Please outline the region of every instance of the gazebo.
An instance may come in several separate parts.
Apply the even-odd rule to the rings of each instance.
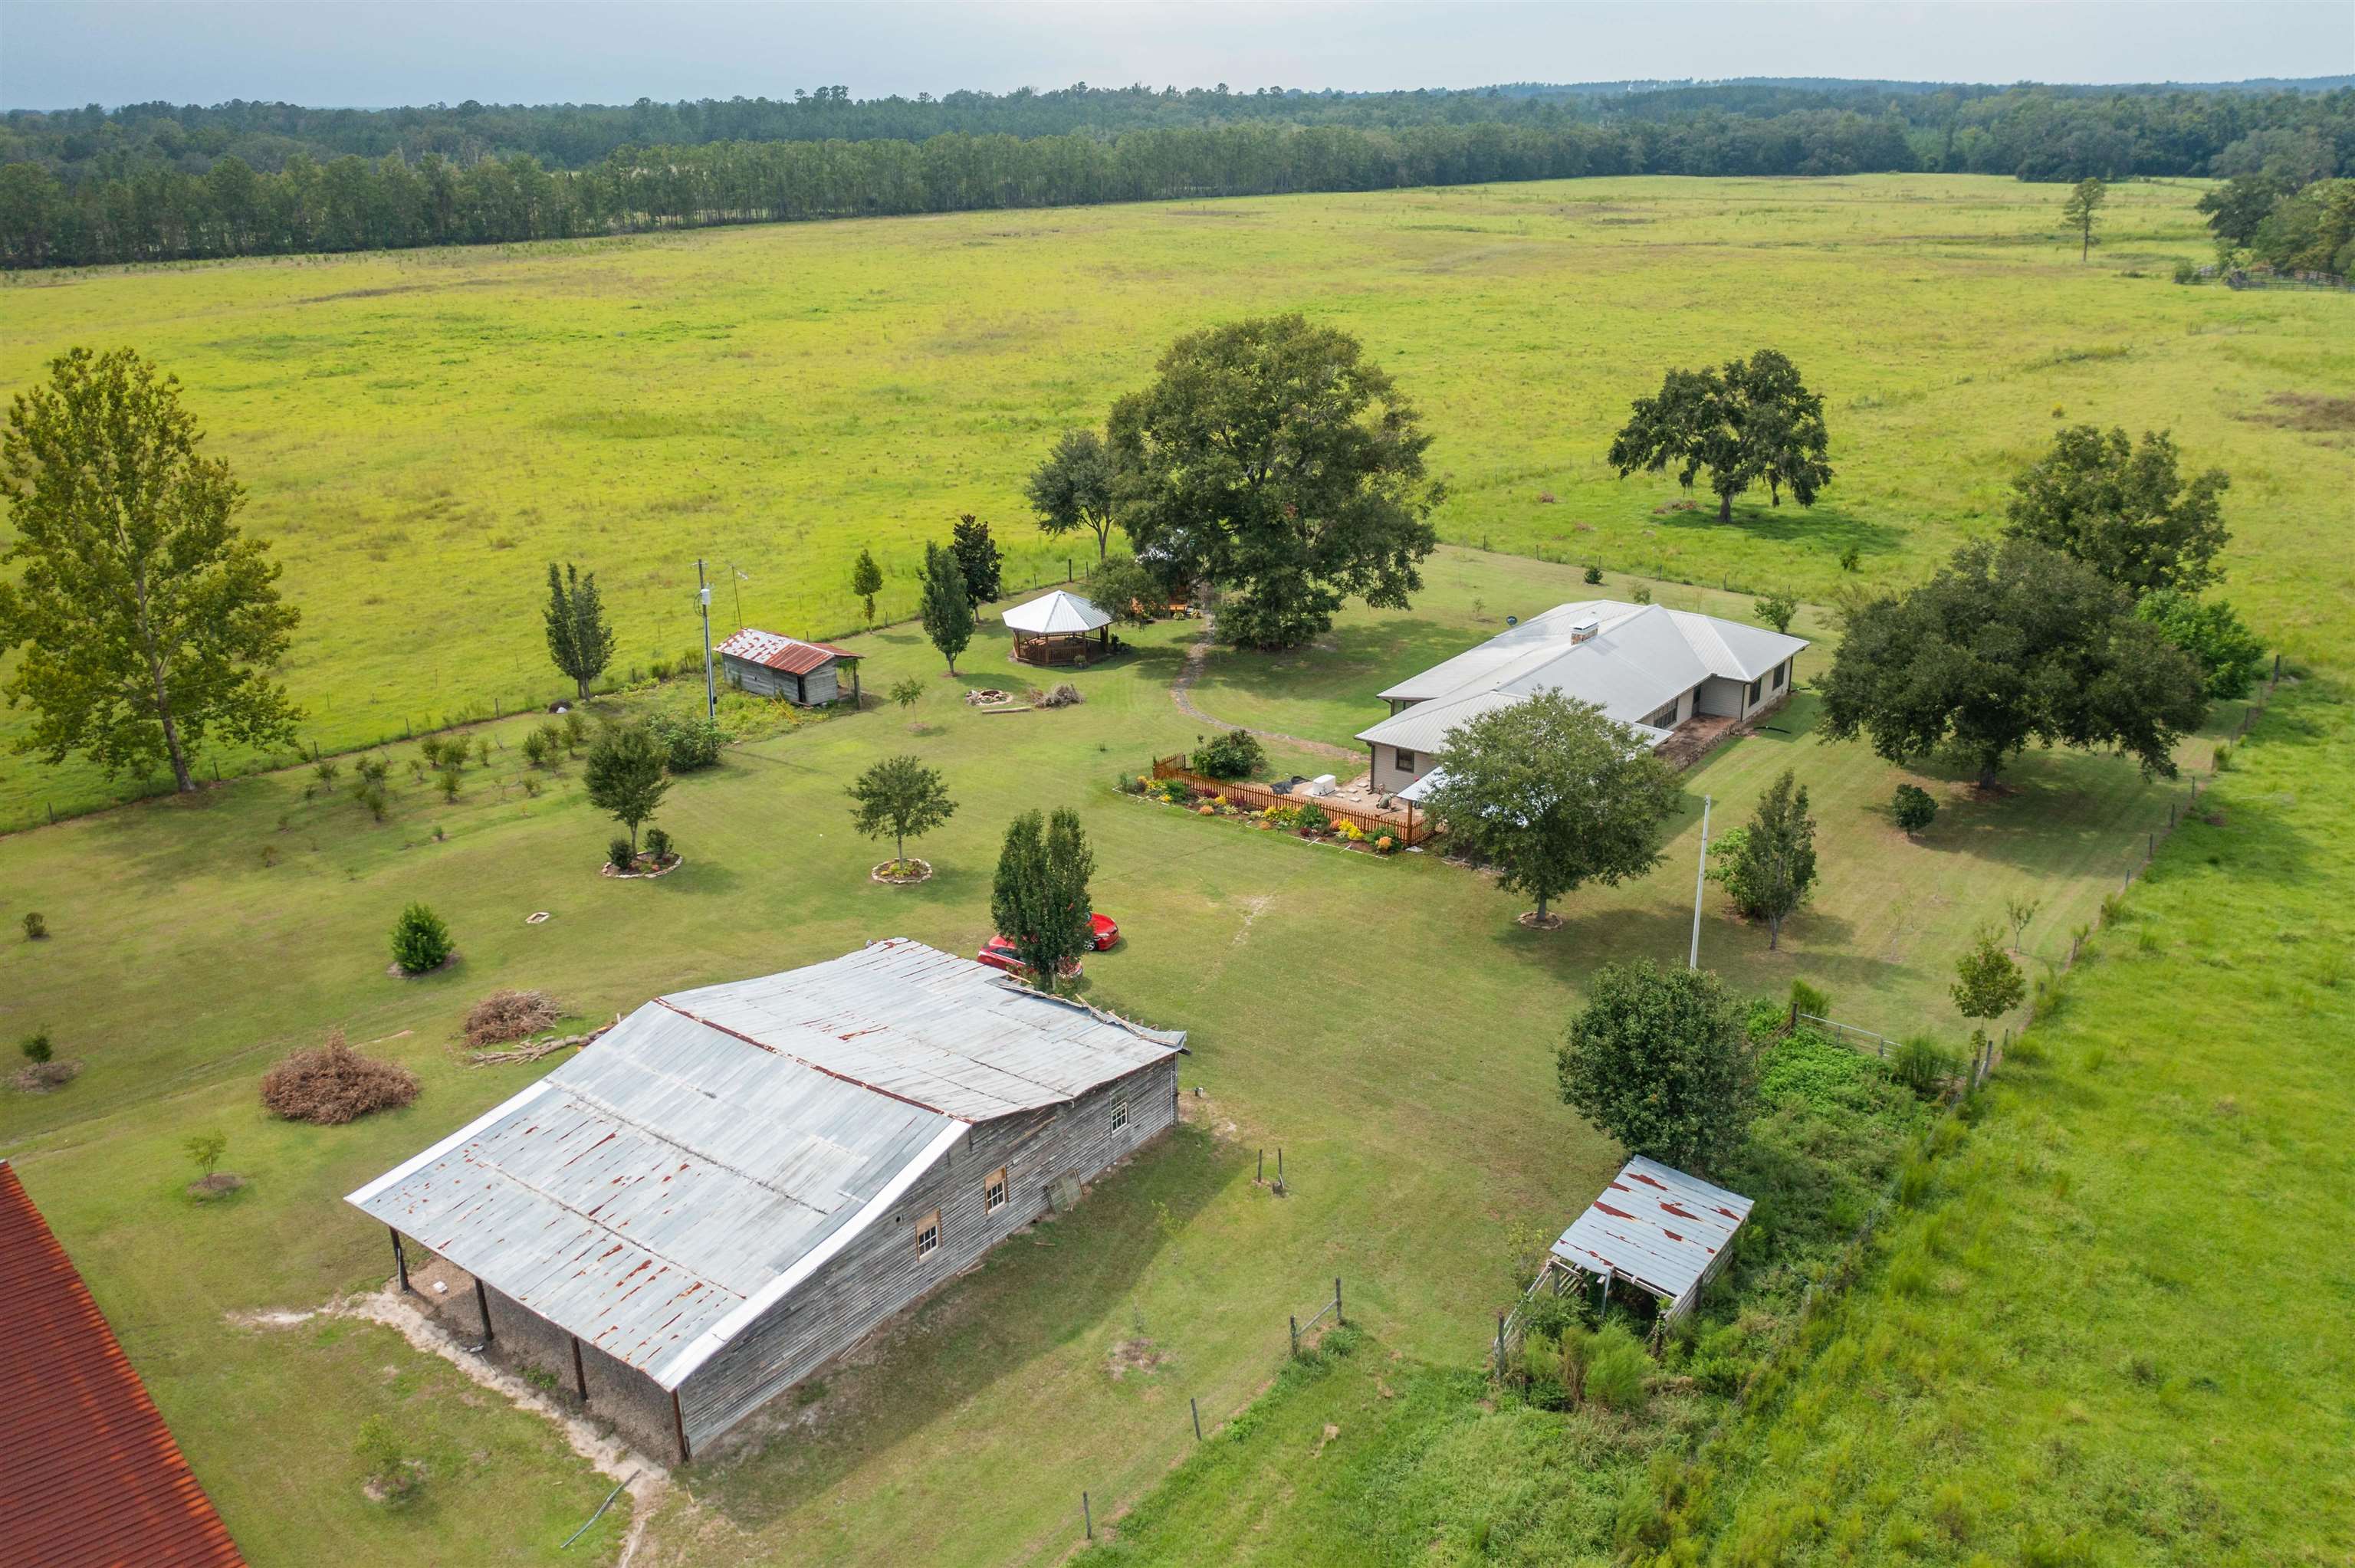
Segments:
[[[1013,657],[1018,662],[1038,665],[1086,664],[1092,659],[1108,657],[1114,648],[1110,630],[1113,618],[1088,599],[1061,589],[1007,610],[1002,620],[1013,635]]]

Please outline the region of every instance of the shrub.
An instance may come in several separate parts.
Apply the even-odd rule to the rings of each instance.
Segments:
[[[717,765],[727,736],[716,722],[703,715],[678,715],[658,712],[650,717],[646,726],[664,751],[666,765],[672,773],[690,771]]]
[[[37,911],[28,911],[22,917],[22,927],[27,940],[44,940],[49,934],[44,915]]]
[[[648,673],[652,680],[658,683],[669,680],[673,674],[674,667],[669,660],[656,656],[649,662]]]
[[[1844,571],[1854,573],[1860,569],[1860,550],[1854,545],[1842,549],[1839,558],[1839,567]]]
[[[261,1095],[267,1108],[281,1118],[317,1125],[344,1125],[374,1111],[404,1107],[415,1100],[421,1087],[415,1075],[394,1064],[364,1056],[350,1050],[340,1029],[331,1031],[324,1047],[293,1051],[268,1071],[261,1079]]]
[[[382,1501],[398,1504],[412,1497],[422,1482],[419,1467],[405,1455],[394,1428],[382,1415],[370,1415],[361,1423],[354,1446],[355,1455],[360,1459],[371,1495]]]
[[[475,755],[478,767],[487,768],[491,765],[493,750],[492,743],[488,736],[478,737],[475,746]]]
[[[1232,729],[1198,745],[1192,759],[1196,770],[1214,779],[1226,779],[1246,778],[1265,768],[1265,752],[1258,738],[1242,729]]]
[[[446,925],[422,903],[411,903],[403,910],[394,927],[391,939],[394,960],[403,974],[416,975],[430,972],[447,961],[453,948]]]
[[[446,764],[437,772],[437,783],[446,801],[454,801],[460,793],[462,785],[462,776],[457,767]]]
[[[359,758],[354,764],[356,773],[365,782],[381,784],[389,777],[390,760],[381,755],[372,754]]]
[[[389,796],[382,781],[363,778],[356,786],[353,792],[355,800],[369,811],[374,820],[381,822],[388,816]]]
[[[608,862],[616,871],[628,872],[634,868],[635,853],[630,840],[626,837],[618,835],[609,841]]]
[[[1927,1035],[1915,1034],[1901,1043],[1889,1058],[1891,1077],[1923,1098],[1934,1097],[1941,1092],[1945,1082],[1957,1066],[1953,1057]]]
[[[1168,804],[1185,804],[1190,800],[1190,790],[1183,780],[1175,779],[1165,779],[1155,781],[1150,788],[1153,792]]]
[[[1817,989],[1804,980],[1794,979],[1790,992],[1790,1003],[1798,1012],[1821,1018],[1828,1016],[1831,1005],[1828,994]]]
[[[50,1036],[45,1029],[26,1036],[20,1043],[20,1051],[28,1062],[37,1066],[51,1062],[54,1054],[53,1044]]]
[[[1332,825],[1330,818],[1321,808],[1313,804],[1299,807],[1295,821],[1295,829],[1305,835],[1314,835],[1328,832]]]
[[[1632,601],[1639,605],[1649,605],[1652,601],[1652,594],[1648,587],[1638,587],[1632,591],[1631,598]]]
[[[2232,746],[2229,743],[2219,743],[2213,749],[2211,756],[2211,772],[2220,774],[2230,767],[2232,759]]]
[[[566,711],[560,721],[560,729],[564,745],[568,752],[576,751],[587,737],[588,727],[585,717],[577,707]]]
[[[340,772],[340,765],[335,758],[323,758],[314,762],[313,770],[321,784],[332,785]]]
[[[522,754],[527,764],[535,768],[545,766],[552,754],[551,743],[543,730],[535,729],[525,736],[521,746]]]
[[[228,1140],[227,1136],[218,1130],[189,1136],[183,1143],[183,1150],[197,1169],[199,1179],[211,1177],[224,1156]]]
[[[1909,838],[1914,838],[1932,825],[1938,811],[1937,801],[1926,791],[1910,783],[1897,785],[1892,800],[1892,813],[1897,823]]]
[[[1388,832],[1382,832],[1371,841],[1371,850],[1378,854],[1386,855],[1392,853],[1398,846],[1398,840]]]
[[[2175,263],[2172,274],[2172,281],[2179,286],[2196,284],[2200,277],[2198,265],[2188,258],[2179,258]]]
[[[519,781],[527,798],[537,798],[542,791],[543,786],[541,780],[536,777],[527,775]]]
[[[666,831],[657,827],[649,827],[645,835],[646,852],[658,864],[670,859],[673,853],[673,842]]]
[[[544,991],[502,989],[479,1001],[467,1014],[464,1027],[468,1044],[477,1047],[519,1040],[554,1024],[561,1014],[555,1001]]]
[[[1584,1376],[1583,1395],[1614,1411],[1625,1412],[1640,1408],[1646,1401],[1652,1365],[1639,1340],[1622,1324],[1613,1322],[1595,1334]]]
[[[437,768],[444,765],[445,754],[442,736],[428,735],[418,741],[418,751],[427,768]],[[463,746],[458,752],[457,760],[463,764],[464,756]]]
[[[1604,581],[1603,570],[1597,566],[1590,565],[1584,568],[1583,580],[1587,585],[1599,585]]]

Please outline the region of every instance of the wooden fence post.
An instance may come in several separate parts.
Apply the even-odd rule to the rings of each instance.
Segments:
[[[1198,1443],[1203,1439],[1200,1426],[1198,1399],[1189,1396],[1189,1408],[1191,1413],[1194,1433]]]
[[[1346,1319],[1343,1309],[1342,1279],[1336,1276],[1335,1282],[1334,1308],[1337,1325],[1346,1325]]]
[[[1082,1490],[1083,1526],[1086,1538],[1092,1542],[1092,1510],[1088,1492]]]
[[[1300,1353],[1299,1332],[1296,1315],[1289,1315],[1288,1319],[1291,1341],[1291,1354],[1296,1359]]]

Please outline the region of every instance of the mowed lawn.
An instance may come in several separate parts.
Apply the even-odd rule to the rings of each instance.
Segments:
[[[1461,1362],[1485,1340],[1508,1224],[1557,1224],[1596,1192],[1618,1154],[1557,1099],[1551,1057],[1584,976],[1606,958],[1684,955],[1703,792],[1731,824],[1785,766],[1810,786],[1822,830],[1824,888],[1776,952],[1709,898],[1701,951],[1738,989],[1779,994],[1799,975],[1830,991],[1838,1016],[1884,1032],[1961,1034],[1944,993],[1961,941],[2016,891],[2043,897],[2029,950],[2055,957],[2189,787],[2147,782],[2116,759],[2032,755],[2017,767],[2019,795],[1987,803],[1932,775],[1945,812],[1919,844],[1884,817],[1898,769],[1816,734],[1811,696],[1686,776],[1689,805],[1651,877],[1566,899],[1567,928],[1540,936],[1512,923],[1523,902],[1428,853],[1381,861],[1120,797],[1114,780],[1194,736],[1167,693],[1191,624],[1146,630],[1130,660],[1073,675],[1088,700],[1067,710],[985,716],[957,699],[1011,674],[995,635],[975,644],[955,681],[911,630],[867,641],[868,689],[916,673],[929,690],[911,714],[875,708],[731,749],[719,770],[678,781],[661,815],[689,863],[659,883],[618,885],[595,874],[606,834],[569,764],[536,799],[521,788],[520,721],[485,726],[496,758],[451,805],[395,766],[396,810],[384,826],[302,768],[0,839],[0,885],[49,918],[49,941],[0,946],[0,1033],[46,1027],[88,1071],[57,1096],[0,1098],[0,1139],[81,1265],[238,1536],[258,1563],[310,1561],[326,1539],[347,1562],[531,1560],[588,1515],[604,1487],[545,1429],[376,1330],[326,1322],[257,1330],[229,1315],[306,1308],[384,1280],[387,1244],[339,1195],[517,1088],[534,1069],[464,1067],[453,1042],[465,1006],[502,984],[549,988],[583,1019],[603,1019],[661,991],[805,963],[895,933],[968,952],[987,934],[987,882],[1006,820],[1032,805],[1079,808],[1097,850],[1096,899],[1127,939],[1087,964],[1092,1000],[1193,1033],[1182,1131],[917,1313],[904,1335],[699,1463],[652,1539],[672,1560],[1050,1562],[1070,1545],[1082,1489],[1108,1511],[1141,1495],[1190,1441],[1188,1396],[1214,1421],[1240,1408],[1280,1364],[1287,1313],[1311,1311],[1342,1275],[1353,1314],[1405,1355]],[[1572,569],[1450,550],[1415,609],[1348,614],[1335,637],[1372,664],[1468,645],[1511,614],[1585,594]],[[337,1026],[425,1078],[416,1107],[339,1130],[291,1128],[261,1114],[254,1083],[269,1060]],[[945,769],[959,813],[915,848],[939,868],[924,886],[889,890],[865,878],[885,850],[850,832],[842,787],[874,758],[903,750]],[[361,1500],[350,1429],[375,1412],[437,1434],[427,1510],[388,1516]],[[385,934],[412,897],[448,918],[464,961],[425,981],[389,978]],[[229,1204],[189,1204],[179,1139],[218,1127],[252,1187]],[[1346,734],[1380,708],[1339,682],[1302,730]],[[1200,702],[1249,687],[1242,655],[1218,654]],[[1283,1149],[1291,1196],[1253,1184],[1256,1150]]]
[[[1869,580],[1908,580],[2001,518],[2007,480],[2066,421],[2173,429],[2190,463],[2232,471],[2232,597],[2296,656],[2328,652],[2326,598],[2355,591],[2355,551],[2312,558],[2314,531],[2343,524],[2355,466],[2340,389],[2355,379],[2355,339],[2343,297],[2174,287],[2173,261],[2210,256],[2193,183],[2117,185],[2092,265],[2057,230],[2060,188],[1972,176],[1892,175],[1806,181],[1639,178],[762,227],[623,240],[11,278],[0,344],[0,395],[24,388],[66,347],[130,344],[182,376],[188,404],[251,491],[247,525],[273,543],[304,620],[286,670],[312,739],[331,750],[551,694],[535,600],[549,557],[596,568],[622,634],[621,673],[695,643],[695,560],[709,562],[719,620],[822,637],[856,626],[848,563],[869,546],[886,567],[885,614],[910,613],[922,546],[968,510],[994,522],[1015,584],[1060,577],[1093,540],[1048,541],[1030,525],[1020,482],[1062,428],[1098,421],[1179,333],[1245,313],[1298,309],[1352,331],[1423,409],[1449,496],[1435,520],[1449,540],[1694,581],[1827,592],[1849,548]],[[1745,503],[1729,529],[1660,477],[1616,480],[1604,460],[1612,430],[1668,366],[1712,362],[1769,344],[1791,354],[1826,399],[1838,478],[1814,510]],[[137,788],[14,759],[0,764],[0,827],[46,820]]]

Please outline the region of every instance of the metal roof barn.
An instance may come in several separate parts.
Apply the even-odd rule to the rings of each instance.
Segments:
[[[1732,1239],[1753,1208],[1752,1200],[1641,1156],[1631,1159],[1605,1190],[1550,1248],[1552,1258],[1589,1275],[1624,1279],[1669,1302],[1664,1315],[1673,1319],[1689,1310],[1702,1286],[1723,1266]]]
[[[736,632],[713,650],[719,656],[735,658],[789,674],[807,674],[836,660],[856,660],[858,654],[828,643],[802,640],[748,627]]]
[[[1077,1003],[1040,995],[985,967],[900,938],[801,969],[677,993],[645,1004],[565,1065],[348,1197],[361,1211],[419,1241],[555,1326],[674,1392],[734,1336],[860,1237],[978,1124],[1017,1113],[1050,1112],[1107,1083],[1167,1062],[1184,1048],[1184,1032],[1152,1031]]]

